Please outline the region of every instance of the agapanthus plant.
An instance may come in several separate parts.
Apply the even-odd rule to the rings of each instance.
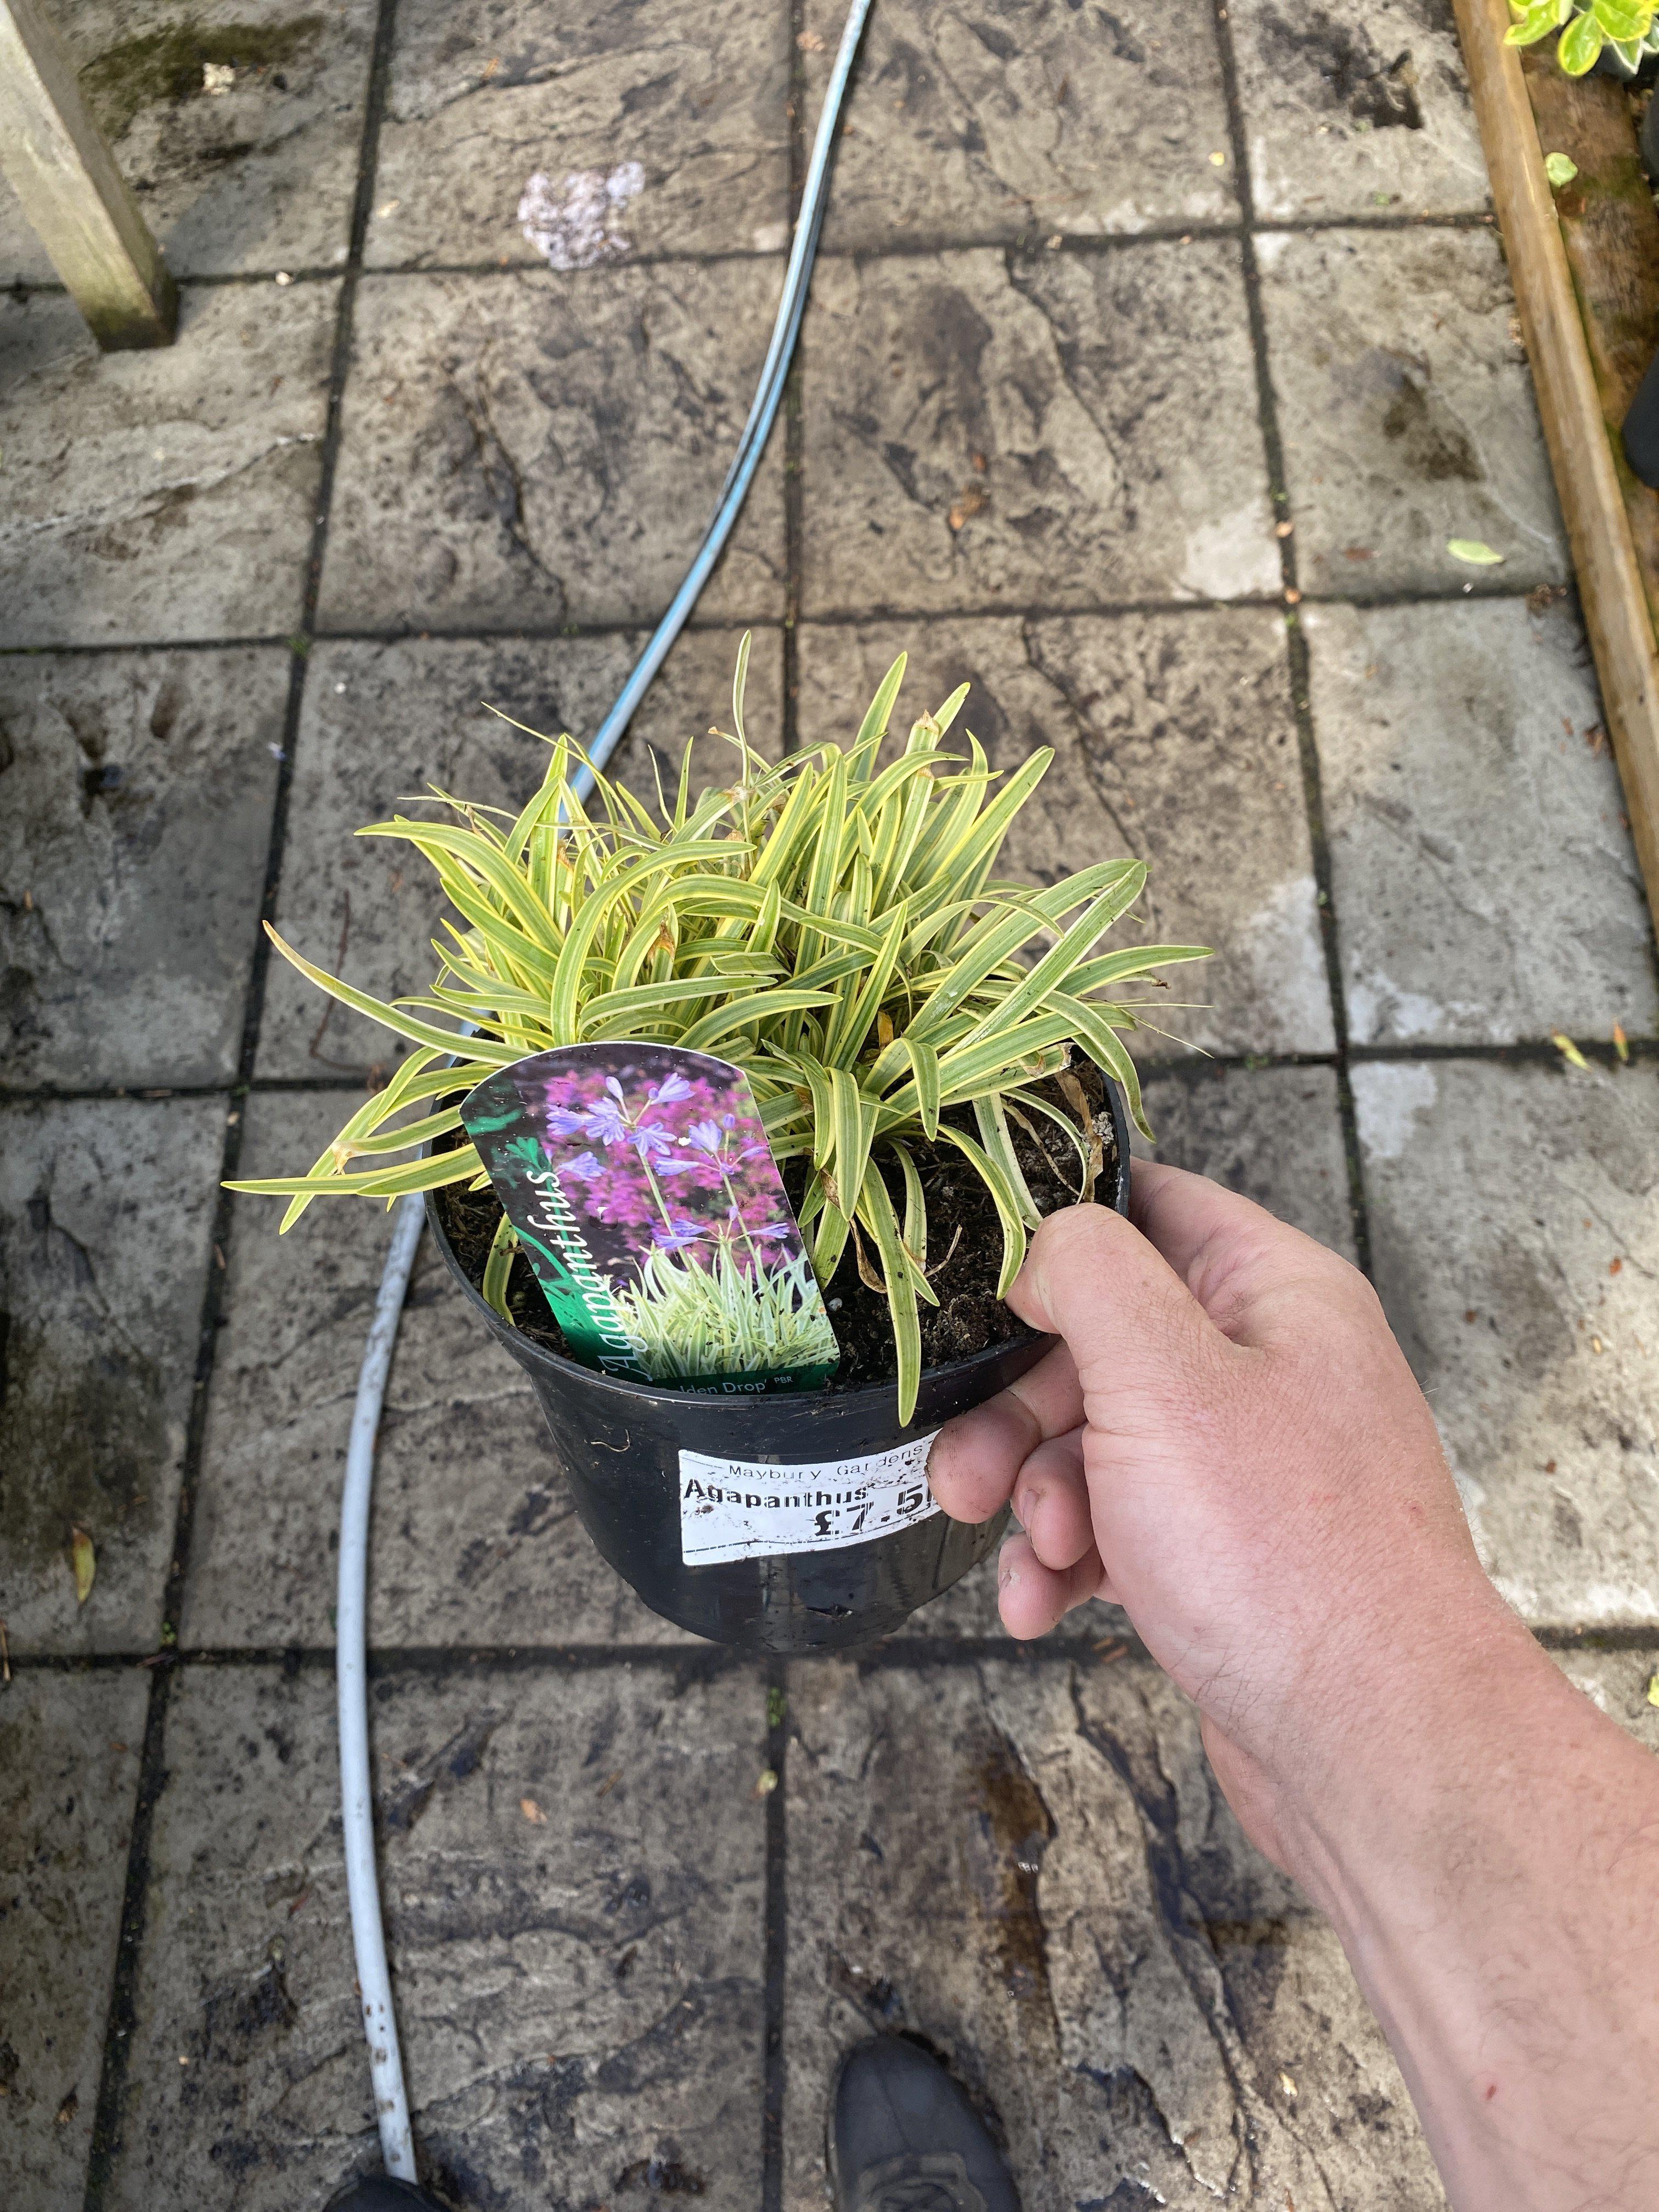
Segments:
[[[834,1366],[838,1348],[803,1252],[775,1267],[756,1262],[744,1237],[716,1232],[704,1260],[681,1261],[666,1247],[656,1249],[642,1263],[636,1285],[615,1290],[614,1301],[645,1370],[656,1381],[687,1376],[754,1374],[787,1369]]]
[[[850,744],[820,743],[769,765],[747,742],[743,715],[745,639],[732,695],[737,781],[693,799],[690,745],[672,799],[659,789],[657,811],[600,775],[585,802],[574,787],[583,757],[568,736],[555,740],[543,783],[516,817],[433,793],[448,819],[393,818],[358,833],[404,840],[428,859],[458,920],[444,921],[431,992],[386,1004],[325,973],[271,933],[282,953],[323,989],[416,1047],[306,1174],[233,1186],[290,1197],[284,1230],[319,1195],[349,1192],[380,1198],[485,1181],[472,1144],[459,1141],[459,1097],[495,1070],[550,1048],[613,1038],[661,1042],[719,1054],[747,1073],[775,1158],[806,1163],[799,1222],[819,1283],[828,1283],[851,1237],[878,1273],[891,1307],[902,1418],[913,1413],[921,1364],[918,1300],[937,1303],[927,1278],[927,1224],[917,1146],[952,1146],[983,1179],[1002,1225],[1001,1295],[1012,1281],[1039,1214],[1019,1169],[1009,1116],[1045,1116],[1073,1134],[1086,1172],[1087,1137],[1032,1086],[1065,1067],[1074,1046],[1121,1085],[1144,1128],[1137,1076],[1121,1036],[1141,1019],[1127,987],[1203,947],[1098,945],[1139,896],[1147,871],[1138,860],[1105,860],[1046,887],[995,874],[1006,834],[1054,757],[1045,747],[1003,775],[970,735],[961,751],[944,745],[969,687],[915,724],[896,758],[879,759],[906,659],[893,664]],[[743,1226],[742,1165],[709,1131],[708,1170],[731,1176],[736,1229]],[[504,1217],[485,1278],[500,1306],[514,1236]]]

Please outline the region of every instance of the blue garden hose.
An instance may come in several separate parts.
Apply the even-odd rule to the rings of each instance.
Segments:
[[[367,1694],[366,1626],[368,1544],[375,1444],[398,1326],[424,1216],[423,1200],[411,1194],[393,1207],[394,1229],[360,1376],[351,1426],[342,1512],[337,1604],[337,1668],[343,1844],[354,1950],[384,2166],[399,2202],[426,2203],[416,2188],[416,2162],[385,1942],[375,1860]],[[587,750],[588,762],[571,780],[578,796],[586,798],[687,620],[738,515],[774,426],[798,339],[823,222],[839,117],[872,0],[852,0],[817,131],[775,325],[755,397],[711,522],[684,580]],[[375,2184],[357,2191],[366,2208]],[[386,2202],[386,2185],[380,2184],[375,2206]]]

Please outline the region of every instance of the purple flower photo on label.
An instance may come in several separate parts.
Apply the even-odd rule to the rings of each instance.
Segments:
[[[462,1115],[574,1355],[612,1372],[703,1389],[815,1388],[833,1370],[840,1354],[747,1079],[740,1069],[706,1054],[649,1044],[607,1043],[562,1048],[531,1057],[486,1079],[464,1102]]]

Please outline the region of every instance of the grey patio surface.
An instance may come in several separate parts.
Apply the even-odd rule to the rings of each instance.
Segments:
[[[100,359],[8,204],[0,213],[0,849],[5,1355],[0,1506],[0,2166],[15,2212],[292,2212],[376,2160],[339,1867],[331,1662],[334,1533],[349,1403],[385,1242],[374,1209],[319,1209],[281,1243],[267,1205],[220,1196],[218,1177],[310,1158],[386,1060],[385,1041],[267,959],[262,915],[372,989],[420,988],[432,917],[416,867],[349,833],[429,781],[499,802],[537,774],[537,745],[483,709],[591,733],[693,549],[750,398],[839,6],[500,0],[211,0],[183,28],[161,0],[63,0],[58,19],[183,286],[175,348]],[[912,651],[907,712],[972,678],[969,721],[1003,765],[1047,742],[1060,757],[1012,850],[1036,878],[1124,850],[1153,863],[1145,926],[1219,950],[1146,1059],[1159,1152],[1249,1191],[1369,1268],[1431,1399],[1491,1571],[1570,1674],[1658,1749],[1659,999],[1653,953],[1449,19],[1436,0],[1385,0],[1358,23],[1255,0],[1126,0],[1113,15],[1041,0],[877,0],[791,401],[731,552],[628,741],[628,777],[720,715],[738,635],[755,629],[750,717],[775,748],[846,731],[896,650]],[[446,2203],[589,2212],[693,2194],[712,2212],[820,2212],[823,2096],[838,2051],[874,2026],[930,2038],[1000,2118],[1030,2207],[1427,2212],[1442,2199],[1401,2081],[1328,1931],[1244,1841],[1207,1776],[1191,1713],[1103,1607],[1034,1650],[1003,1638],[984,1570],[872,1652],[836,1662],[738,1662],[654,1618],[597,1559],[573,1518],[526,1390],[423,1250],[405,1315],[380,1453],[371,1626],[386,1904],[419,2138]],[[647,179],[604,266],[544,267],[515,218],[527,179],[633,160]],[[98,1577],[78,1606],[68,1554],[72,1527],[92,1535]],[[1459,568],[1448,537],[1485,538],[1504,565]]]

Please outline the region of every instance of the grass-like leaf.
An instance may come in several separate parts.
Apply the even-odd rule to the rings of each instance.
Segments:
[[[1003,1226],[1001,1291],[1012,1282],[1036,1213],[1018,1169],[1009,1120],[1046,1110],[1028,1088],[1079,1048],[1124,1087],[1144,1127],[1135,1071],[1122,1040],[1147,1000],[1124,989],[1205,951],[1188,945],[1100,949],[1100,939],[1138,897],[1146,871],[1136,859],[1103,861],[1050,887],[1001,880],[996,872],[1006,834],[1051,762],[1045,747],[1002,776],[973,737],[946,749],[963,693],[914,726],[896,758],[879,758],[906,664],[896,660],[848,746],[827,742],[769,764],[749,744],[742,718],[745,647],[734,690],[734,781],[694,799],[690,750],[656,812],[601,776],[585,803],[571,787],[582,757],[568,737],[553,740],[545,777],[515,818],[434,793],[448,819],[394,818],[359,833],[407,842],[429,862],[454,916],[434,945],[440,969],[429,994],[392,1006],[325,974],[271,932],[276,948],[323,989],[417,1047],[307,1173],[233,1185],[289,1197],[284,1228],[317,1196],[349,1192],[381,1198],[479,1180],[475,1149],[424,1150],[455,1127],[452,1099],[504,1064],[552,1047],[602,1036],[715,1050],[746,1069],[776,1156],[808,1163],[800,1222],[821,1280],[828,1279],[858,1224],[878,1261],[893,1310],[902,1417],[913,1414],[920,1377],[919,1298],[928,1301],[926,1201],[910,1148],[932,1139],[955,1146],[983,1180]],[[701,1291],[666,1267],[647,1297],[665,1327],[714,1328],[690,1310]],[[485,1296],[502,1313],[513,1240],[504,1226],[486,1265]],[[773,1349],[788,1338],[782,1310],[755,1324]],[[1079,1188],[1089,1177],[1087,1146],[1079,1146]]]

